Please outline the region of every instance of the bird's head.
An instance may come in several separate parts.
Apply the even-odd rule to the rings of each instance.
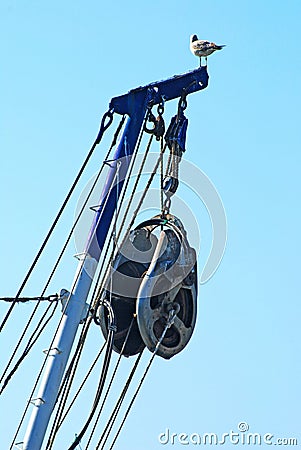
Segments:
[[[190,42],[194,42],[194,41],[198,40],[198,38],[196,34],[194,34],[190,36]]]

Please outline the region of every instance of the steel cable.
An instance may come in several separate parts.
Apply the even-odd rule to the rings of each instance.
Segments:
[[[113,340],[116,329],[114,313],[109,303],[104,301],[103,306],[107,308],[109,313],[109,330],[107,340],[107,347],[102,369],[98,386],[97,390],[91,411],[82,429],[74,441],[68,449],[69,450],[74,450],[79,443],[86,432],[98,406],[105,383],[113,348]]]
[[[39,322],[26,347],[22,354],[15,364],[13,368],[9,373],[5,379],[0,391],[0,396],[8,384],[10,380],[19,367],[20,365],[46,328],[47,325],[54,316],[56,310],[59,303],[57,302],[55,303],[50,303]],[[50,309],[54,305],[53,310],[50,315],[46,320],[43,324],[43,321],[47,314]],[[37,335],[34,337],[35,333]],[[3,376],[1,380],[2,382]]]
[[[59,430],[73,406],[80,393],[85,385],[101,355],[105,347],[106,343],[104,343],[91,365],[84,378],[72,399],[68,406],[66,411],[64,413],[64,410],[70,391],[78,364],[79,360],[78,356],[76,361],[72,360],[66,373],[67,375],[64,380],[62,384],[61,394],[61,399],[52,427],[48,441],[46,446],[47,450],[51,450],[56,436]],[[71,369],[73,368],[73,364],[75,364],[76,368],[72,370],[73,373],[71,374]],[[68,377],[68,371],[70,374]],[[81,350],[82,352],[83,345]]]
[[[134,321],[134,317],[133,317],[124,340],[120,353],[113,372],[103,400],[92,430],[88,441],[86,445],[87,450],[90,443],[94,433],[104,406],[111,388],[113,381],[115,377],[123,355],[124,350],[129,338],[132,328]]]
[[[61,325],[62,320],[67,307],[70,300],[70,295],[69,298],[65,305],[61,314],[61,317],[51,342],[49,346],[48,351],[45,357],[33,387],[30,396],[29,400],[28,400],[22,415],[18,426],[14,436],[9,450],[13,449],[14,443],[21,427],[25,418],[27,411],[32,399],[36,388],[43,372],[47,361],[49,352],[52,346],[55,339],[55,337]],[[84,265],[86,258],[86,257],[82,259],[81,263],[81,267],[78,271],[77,277],[74,281],[75,285],[76,284],[80,275],[82,268]],[[116,132],[114,138],[115,144],[116,142]]]
[[[144,381],[151,366],[153,362],[159,348],[164,338],[168,328],[172,325],[175,315],[175,311],[171,309],[170,314],[165,327],[160,338],[157,343],[155,349],[142,377],[135,392],[129,405],[126,411],[122,421],[113,440],[109,449],[110,450],[112,450],[113,446],[114,446],[123,427],[126,420],[135,400],[136,399]]]
[[[0,382],[2,382],[15,355],[22,342],[23,339],[36,313],[41,301],[44,297],[44,295],[54,275],[63,256],[70,241],[74,231],[82,215],[93,192],[98,182],[103,170],[105,166],[105,162],[103,162],[101,167],[95,179],[83,204],[69,233],[64,245],[49,276],[47,281],[44,287],[40,297],[35,297],[39,300],[32,313],[15,348],[5,369],[1,377]],[[107,160],[114,146],[116,145],[117,139],[125,120],[125,116],[123,116],[115,132],[112,142],[104,160],[105,161]],[[24,351],[17,363],[18,367],[30,351],[25,350]],[[30,344],[31,339],[35,332],[35,330],[33,334],[29,339],[26,350]],[[6,387],[9,380],[5,384],[5,385],[1,390],[0,395],[5,387]],[[18,369],[14,367],[11,372],[12,374]],[[55,296],[49,296],[44,298],[49,299]],[[31,345],[30,349],[33,347]]]
[[[109,110],[109,111],[105,113],[102,119],[100,129],[97,137],[87,155],[67,195],[64,200],[62,205],[59,210],[48,232],[29,269],[15,297],[15,299],[12,303],[5,316],[0,326],[0,333],[1,333],[9,317],[12,312],[14,307],[34,269],[50,238],[56,226],[78,183],[96,147],[100,142],[105,131],[111,124],[113,120],[113,111]],[[107,124],[104,124],[108,116],[109,120]]]
[[[113,426],[116,420],[121,407],[131,382],[132,382],[134,375],[137,369],[143,353],[144,348],[139,354],[132,369],[123,389],[118,399],[105,428],[97,444],[96,449],[100,449],[99,448],[102,442],[102,450],[108,439]],[[88,446],[87,445],[86,450],[87,450]]]

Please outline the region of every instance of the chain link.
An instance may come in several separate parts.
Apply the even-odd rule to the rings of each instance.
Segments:
[[[165,201],[163,202],[162,215],[165,216],[170,213],[171,202],[171,198],[176,192],[179,185],[179,166],[185,147],[186,130],[188,121],[184,114],[184,111],[187,107],[187,89],[184,89],[178,103],[177,115],[173,117],[165,136],[166,142],[170,150],[170,154],[167,165],[165,177],[162,184],[163,192],[166,197]]]
[[[152,134],[155,136],[157,141],[158,141],[164,136],[165,132],[165,124],[163,116],[164,110],[164,102],[162,98],[161,101],[158,106],[157,111],[158,115],[159,116],[155,117],[151,110],[153,105],[153,101],[149,103],[147,117],[147,121],[153,123],[153,127],[152,128],[148,128],[146,122],[144,126],[144,131],[147,133]]]

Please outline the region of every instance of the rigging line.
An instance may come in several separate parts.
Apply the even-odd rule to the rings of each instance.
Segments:
[[[139,211],[144,201],[147,191],[148,191],[155,176],[161,161],[166,148],[167,144],[165,144],[157,160],[152,173],[151,174],[143,192],[140,198],[140,200],[132,216],[132,219],[129,225],[125,234],[124,241],[126,237],[129,233],[133,225]],[[122,242],[121,247],[123,243],[124,242]]]
[[[122,232],[125,222],[128,213],[134,197],[138,184],[140,180],[145,163],[150,150],[150,149],[154,135],[155,134],[151,134],[144,156],[139,169],[135,182],[125,213],[123,215],[123,220],[119,228],[119,231],[117,239],[117,242]],[[143,132],[145,131],[147,121],[152,110],[148,110],[146,114],[145,119],[142,130],[141,137],[139,143],[139,147],[141,142]],[[127,183],[126,187],[127,189],[130,179],[130,177],[132,173],[132,170],[127,180]],[[125,190],[124,193],[122,200],[120,204],[119,213],[122,206],[122,202],[124,198],[125,194]],[[161,138],[161,144],[162,142],[162,136]],[[136,156],[139,153],[137,152]]]
[[[132,226],[141,207],[145,198],[145,196],[155,176],[164,153],[167,145],[165,144],[163,148],[161,148],[161,152],[153,170],[153,171],[150,176],[147,184],[143,193],[142,194],[141,198],[132,218],[132,220],[128,227],[128,229],[126,235],[127,235]],[[102,289],[102,286],[101,288],[98,292],[95,299],[94,306],[99,300]],[[164,331],[161,339],[158,343],[157,347],[155,348],[159,347],[160,343],[163,339],[166,331]],[[137,395],[140,388],[144,379],[143,379],[140,385],[136,394]],[[149,369],[151,362],[146,370],[145,377]],[[120,229],[119,231],[118,238],[119,238],[121,231]],[[111,254],[111,259],[112,261],[113,254]],[[69,450],[73,450],[74,447],[69,449]],[[102,283],[105,282],[103,278]],[[120,433],[121,427],[118,433],[119,434]],[[124,421],[124,423],[126,418],[125,416]],[[157,352],[157,349],[154,351]],[[133,399],[132,404],[134,400],[135,399]],[[108,246],[107,249],[105,250],[108,250]]]
[[[68,367],[66,371],[62,382],[59,389],[55,403],[57,403],[60,397],[60,401],[57,410],[56,415],[54,419],[46,448],[50,450],[51,449],[56,435],[60,425],[59,425],[66,403],[74,378],[82,352],[87,335],[89,327],[91,323],[91,317],[85,323],[78,341],[77,346]]]
[[[132,159],[132,163],[127,175],[127,179],[126,179],[122,194],[121,199],[119,202],[119,207],[117,211],[117,216],[121,215],[120,214],[123,203],[129,184],[132,174],[134,167],[138,154],[142,139],[144,132],[144,128],[146,123],[148,119],[148,114],[146,114],[142,128],[140,134],[138,141],[133,158]],[[153,138],[153,135],[151,135],[145,153],[143,160],[140,167],[140,173],[142,172],[146,158],[149,152]],[[120,236],[120,231],[123,227],[125,218],[128,213],[129,208],[128,207],[123,215],[123,220],[119,228],[119,231],[118,236]],[[132,194],[132,199],[133,197],[133,191],[134,193],[137,186],[136,185],[133,189]],[[116,238],[117,242],[118,238]],[[128,201],[131,202],[131,200]]]
[[[145,154],[140,167],[129,201],[125,212],[123,216],[123,219],[119,227],[118,233],[116,237],[116,243],[119,239],[124,227],[126,219],[128,213],[134,197],[138,184],[140,180],[145,163],[150,150],[151,144],[153,139],[153,135],[151,135],[146,149]],[[114,251],[112,251],[108,262],[107,267],[102,277],[102,281],[98,285],[98,291],[96,297],[96,299],[100,298],[101,293],[104,287],[104,284],[109,274],[110,269],[110,265],[114,257]],[[134,220],[130,223],[133,223],[139,211],[142,202],[141,201],[139,208],[136,208],[134,213],[135,215]],[[126,237],[130,231],[130,226],[127,230],[124,238],[120,247],[121,247]],[[145,195],[151,183],[150,183],[143,193],[142,195],[144,200]],[[103,270],[104,264],[104,259],[102,264],[101,271]],[[106,256],[110,247],[107,246]],[[117,212],[120,213],[120,210]]]
[[[116,330],[115,319],[114,312],[111,306],[108,302],[104,301],[103,304],[108,310],[110,318],[109,319],[109,330],[107,340],[107,347],[102,369],[99,383],[96,394],[91,411],[86,422],[83,427],[81,431],[74,441],[68,449],[69,450],[74,450],[81,440],[87,430],[92,419],[95,413],[101,397],[102,392],[104,387],[112,353],[113,347],[114,334]]]
[[[16,432],[13,439],[11,446],[9,450],[11,450],[14,445],[14,442],[21,427],[23,422],[35,390],[37,386],[47,362],[48,356],[58,332],[62,322],[66,310],[69,304],[71,297],[71,293],[62,311],[60,320],[58,324],[55,332],[52,339],[45,357],[37,377],[32,390],[29,400],[28,400]],[[81,260],[81,264],[77,273],[77,275],[73,285],[76,285],[81,274],[85,263],[87,255]]]
[[[162,149],[151,174],[143,192],[140,198],[140,200],[132,216],[132,219],[129,224],[126,231],[122,242],[120,246],[121,248],[128,234],[129,234],[134,222],[141,207],[144,201],[146,195],[152,183],[162,159],[167,146],[166,142]],[[95,290],[96,291],[98,285],[98,290],[96,296],[95,305],[100,298],[102,291],[110,269],[110,265],[112,261],[114,256],[112,251],[107,266],[107,268],[103,275],[101,283],[99,282],[102,269],[103,271],[104,264],[109,248],[109,242],[106,249],[106,251],[98,278]],[[119,232],[116,239],[118,241],[119,238],[125,223],[125,214],[124,219],[119,229]],[[129,201],[133,201],[134,189],[131,197]],[[142,174],[141,167],[138,176]],[[138,184],[137,179],[135,184]],[[126,215],[128,212],[126,210]],[[110,238],[111,240],[112,234]]]
[[[79,221],[96,186],[102,173],[105,163],[103,162],[86,198],[70,231],[66,241],[53,268],[47,281],[41,294],[41,299],[42,299],[54,275],[63,256],[70,241],[74,231]],[[25,335],[35,315],[40,304],[40,302],[38,302],[33,312],[26,325],[20,338],[2,375],[0,382],[2,381],[17,351],[20,346]],[[113,148],[116,144],[118,137],[124,123],[126,117],[127,116],[123,115],[114,134],[112,142],[108,151],[105,157],[104,161],[108,159],[111,152]],[[50,297],[55,297],[53,296],[47,296]]]
[[[12,303],[5,316],[0,326],[0,333],[1,333],[13,309],[16,304],[19,297],[32,273],[51,236],[62,214],[72,195],[74,190],[77,185],[79,180],[87,165],[96,147],[100,142],[105,131],[111,124],[113,120],[113,111],[109,109],[104,115],[102,119],[100,128],[97,137],[89,151],[73,183],[50,228],[46,236],[27,273],[16,295],[15,299]],[[110,119],[106,125],[105,122],[108,117]]]
[[[13,352],[1,376],[0,383],[2,382],[5,376],[8,371],[11,364],[23,340],[25,335],[28,330],[31,323],[40,305],[40,299],[35,307],[22,333],[16,346],[15,347]],[[32,340],[37,331],[42,319],[43,319],[50,308],[50,305],[49,305],[29,339],[26,348],[23,352],[21,356],[15,364],[10,373],[9,379],[11,379],[12,374],[16,372],[17,369],[20,365],[22,361],[28,353],[26,350],[29,347]],[[7,385],[9,380],[6,379],[0,393],[0,396]],[[44,289],[42,295],[45,291],[47,289]]]
[[[67,301],[65,306],[62,311],[60,320],[52,339],[49,345],[48,350],[42,364],[39,372],[37,376],[28,401],[27,402],[22,415],[16,431],[9,449],[10,450],[14,447],[14,443],[25,418],[28,409],[31,403],[33,396],[43,372],[48,359],[49,353],[51,349],[57,333],[61,324],[64,314],[69,302],[70,297],[68,301]]]
[[[57,400],[61,394],[62,389],[64,389],[61,399],[59,408],[56,415],[51,433],[55,432],[53,438],[54,438],[58,430],[72,406],[72,402],[62,420],[60,420],[70,391],[81,355],[84,347],[84,343],[86,339],[89,327],[91,323],[91,319],[86,321],[79,340],[78,345],[68,369],[67,370],[59,392]],[[112,149],[116,144],[118,137],[124,123],[126,117],[124,114],[116,130],[111,144],[103,163],[101,168],[94,182],[78,216],[76,222],[78,220],[84,209],[97,183],[103,168],[106,160],[107,160]],[[90,312],[90,307],[89,307],[86,318],[87,319]],[[80,389],[74,400],[75,400],[80,391]],[[101,349],[98,357],[99,357],[102,351]],[[49,442],[51,438],[51,434],[50,435]],[[98,358],[96,358],[95,365],[97,360]],[[72,377],[71,374],[71,368],[72,370]]]
[[[125,349],[125,347],[128,341],[130,333],[131,332],[134,321],[134,316],[133,316],[122,346],[119,356],[117,361],[112,375],[103,400],[99,411],[88,441],[85,450],[87,450],[95,431],[101,414],[108,396],[110,390],[114,379],[116,375],[119,366]]]
[[[17,300],[18,303],[24,303],[30,301],[46,301],[53,302],[58,300],[58,294],[55,294],[51,295],[43,297],[42,296],[38,297],[19,297]],[[13,302],[15,299],[15,297],[2,297],[1,296],[0,301]]]
[[[37,377],[32,390],[29,400],[28,400],[24,410],[20,421],[14,436],[11,446],[9,450],[12,450],[15,441],[24,420],[36,388],[46,365],[49,353],[57,334],[62,322],[66,310],[69,304],[70,298],[71,300],[71,295],[70,295],[62,311],[60,320],[58,324],[55,332],[52,339],[45,357]],[[87,255],[85,255],[81,262],[80,268],[78,270],[76,279],[74,281],[74,285],[77,283],[85,263]]]
[[[15,356],[23,340],[25,335],[28,330],[31,323],[37,311],[40,304],[39,300],[37,304],[36,304],[34,309],[21,335],[17,344],[14,349],[1,377],[0,382],[2,382]],[[22,356],[25,352],[24,350],[23,353],[15,365],[11,371],[11,373],[16,371],[16,364],[19,366],[24,358]],[[33,336],[35,334],[37,327],[36,327],[27,344],[26,348],[29,346]],[[3,386],[0,394],[0,396],[3,391],[5,386]],[[48,311],[49,307],[48,305],[46,312]],[[4,385],[7,385],[6,380],[5,381]]]
[[[14,445],[14,442],[21,427],[32,399],[35,390],[38,384],[47,362],[48,356],[58,332],[64,317],[67,308],[71,298],[71,294],[63,308],[60,319],[54,334],[50,343],[45,357],[37,377],[35,382],[29,399],[26,405],[22,416],[13,439],[11,446],[9,450],[11,450]],[[86,254],[85,257],[81,260],[81,264],[79,269],[77,273],[76,279],[74,281],[74,285],[77,283],[81,273],[86,260]]]
[[[154,135],[151,135],[142,161],[141,164],[139,171],[136,178],[134,186],[132,190],[131,196],[128,203],[125,213],[124,213],[122,222],[119,229],[118,238],[120,237],[122,230],[124,226],[125,222],[127,216],[134,197],[137,188],[142,175],[142,172],[147,158],[150,150],[153,138]]]
[[[55,303],[51,303],[47,308],[39,322],[37,327],[36,330],[37,335],[36,336],[27,346],[15,364],[13,368],[9,373],[5,379],[0,391],[1,396],[4,390],[7,386],[10,380],[17,370],[22,362],[28,354],[31,349],[37,341],[43,332],[50,321],[54,316],[56,310],[59,303],[57,302]],[[43,321],[47,314],[49,310],[54,304],[54,307],[51,313],[44,323],[43,322]],[[40,330],[37,329],[40,327]],[[1,380],[2,381],[3,377]]]
[[[106,341],[101,348],[99,352],[91,366],[85,377],[69,405],[66,411],[59,424],[59,426],[60,428],[62,424],[66,418],[70,411],[78,396],[83,388],[85,384],[92,372],[104,349],[106,344]]]
[[[57,421],[56,429],[55,428],[54,435],[54,437],[58,429],[61,425],[63,421],[64,420],[60,420],[68,397],[71,387],[75,374],[76,369],[83,349],[83,343],[79,349],[79,353],[77,358],[76,365],[74,363],[69,366],[72,367],[73,371],[72,377],[67,381],[69,382],[67,387],[67,389],[65,385],[65,390],[64,395],[61,400],[60,406],[55,420]],[[117,186],[119,186],[119,168],[116,173],[117,177]],[[115,218],[115,222],[114,226],[113,231],[116,235],[116,224],[117,218]],[[86,335],[92,319],[90,318],[91,319],[87,322],[90,324],[86,327],[87,330],[84,338],[86,338]],[[89,311],[91,306],[90,304]],[[112,142],[116,142],[115,140]],[[117,197],[118,199],[118,195],[117,193]],[[117,211],[117,207],[116,205],[116,209]],[[116,139],[117,141],[117,136]]]
[[[117,417],[129,387],[132,380],[137,369],[143,353],[144,348],[139,354],[132,369],[123,389],[118,399],[109,419],[105,428],[95,449],[98,450],[100,446],[102,442],[102,449],[103,449],[108,439]],[[87,448],[84,450],[87,450],[88,446]]]
[[[161,214],[161,218],[165,217],[164,216],[164,200],[163,196],[164,176],[164,160],[162,156],[160,164],[160,202]],[[161,142],[160,140],[161,148],[161,154],[163,150],[163,139],[161,136]],[[161,231],[163,230],[163,226],[161,226]]]
[[[104,268],[109,251],[111,242],[113,237],[113,233],[112,231],[106,243],[106,247],[98,275],[94,290],[92,297],[92,300],[90,304],[90,309],[94,303],[96,305],[100,296],[103,284],[106,278],[108,273],[108,269],[105,270],[104,275],[103,272]],[[133,169],[136,160],[136,156],[138,153],[141,143],[144,131],[144,127],[148,119],[148,113],[146,113],[144,120],[137,143],[135,150],[135,153],[132,159],[131,164],[132,162],[123,190],[122,197],[120,202],[120,206],[117,212],[116,221],[120,214],[121,210],[121,206],[124,199],[125,194],[128,187],[129,181],[128,181]],[[107,263],[107,269],[111,263],[113,259],[114,254],[111,250],[111,254],[108,262]],[[118,241],[120,234],[122,228],[119,228],[119,232],[117,237],[115,239],[117,243]],[[99,281],[102,276],[102,282]],[[100,285],[102,287],[99,289]]]
[[[140,198],[140,200],[133,214],[131,222],[129,224],[120,247],[122,247],[127,235],[129,234],[134,222],[141,207],[145,198],[147,192],[155,176],[161,160],[163,157],[164,152],[166,148],[167,144],[165,144],[154,167],[153,171],[150,176],[145,188]],[[111,252],[110,259],[108,263],[106,272],[104,274],[96,296],[96,303],[100,299],[102,291],[110,269],[110,265],[112,261],[114,256],[114,252]],[[117,242],[119,238],[124,224],[124,220],[119,230],[117,238]],[[140,174],[143,172],[141,170]],[[108,251],[108,246],[107,249]]]
[[[96,357],[92,363],[82,382],[76,392],[66,411],[64,412],[64,408],[68,397],[66,395],[65,403],[59,412],[59,417],[57,413],[48,441],[46,446],[47,450],[51,450],[55,440],[57,434],[59,430],[66,418],[73,406],[75,402],[87,381],[95,367],[106,345],[106,341],[99,351]]]
[[[84,430],[83,430],[84,432],[86,431]],[[79,438],[80,440],[80,435]],[[117,220],[117,217],[116,218]],[[113,231],[114,233],[114,230]]]
[[[25,348],[7,377],[6,378],[0,392],[0,396],[4,390],[12,376],[17,370],[20,365],[34,345],[44,330],[49,321],[48,319],[43,326],[43,321],[51,307],[53,303],[52,301],[48,306],[46,310],[40,319],[37,325],[29,339]],[[32,317],[37,311],[39,304],[39,302],[35,307],[33,312],[19,340],[18,344],[15,348],[11,356],[1,377],[0,382],[2,382],[19,347],[28,329],[31,322]],[[57,301],[54,309],[53,314],[56,309],[58,303]],[[39,332],[39,327],[42,329]],[[35,339],[35,334],[38,336]]]
[[[111,233],[108,242],[107,240],[106,248],[102,264],[95,287],[90,306],[94,305],[94,309],[96,310],[96,306],[100,300],[100,294],[97,288],[99,281],[110,246],[111,242],[113,238],[113,245],[112,254],[110,258],[109,264],[111,264],[111,260],[116,248],[117,241],[116,236],[116,232],[117,222],[120,214],[122,203],[124,199],[129,183],[130,178],[132,173],[139,149],[141,144],[143,133],[144,126],[140,132],[140,133],[133,158],[132,157],[130,169],[128,173],[126,182],[122,194],[119,209],[118,207],[118,203],[116,203],[116,208],[114,221]],[[133,317],[128,331],[116,366],[113,374],[110,381],[109,386],[106,393],[104,398],[99,412],[88,442],[87,448],[93,435],[101,413],[108,395],[110,389],[118,367],[121,359],[122,354],[130,333],[132,327],[133,321]],[[144,120],[144,125],[149,117],[147,113]]]
[[[126,420],[135,400],[147,375],[148,372],[153,362],[159,348],[164,338],[168,328],[172,325],[173,322],[176,315],[175,310],[171,310],[170,315],[168,319],[165,327],[160,338],[157,343],[155,349],[149,362],[141,379],[132,399],[126,411],[122,421],[113,440],[109,449],[110,450],[113,448],[123,427]]]

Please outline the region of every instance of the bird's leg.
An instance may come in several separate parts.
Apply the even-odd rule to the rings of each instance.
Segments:
[[[207,66],[207,55],[205,58],[206,64],[206,68]]]
[[[200,67],[202,67],[201,58],[200,56]]]

